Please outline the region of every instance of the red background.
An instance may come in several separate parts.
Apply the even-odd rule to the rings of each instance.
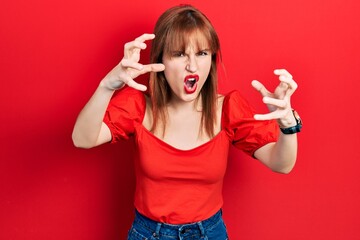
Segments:
[[[155,0],[151,1],[79,0],[48,1],[44,0],[13,0],[2,2],[0,9],[0,107],[1,111],[0,138],[0,239],[70,240],[74,239],[103,240],[124,239],[133,218],[132,206],[134,183],[132,160],[133,141],[103,146],[89,150],[76,149],[71,143],[71,131],[77,115],[102,78],[122,57],[123,44],[145,32],[151,32],[158,16],[166,9],[181,2]],[[220,1],[187,1],[203,11],[212,21],[220,36],[226,75],[222,74],[220,90],[224,92],[238,88],[260,112],[266,111],[257,92],[252,89],[250,83],[252,79],[259,79],[272,89],[278,81],[272,73],[274,68],[287,68],[300,86],[291,101],[304,120],[303,132],[299,134],[299,152],[297,165],[290,175],[275,174],[235,149],[231,150],[224,190],[224,215],[231,239],[299,240],[308,239],[360,239],[360,179],[359,175],[360,159],[359,101],[360,31],[360,2],[356,0],[264,0],[238,1],[225,0]],[[147,62],[148,51],[141,60]]]

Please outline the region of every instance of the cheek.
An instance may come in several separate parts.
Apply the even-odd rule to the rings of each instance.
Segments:
[[[200,66],[199,66],[201,70],[203,75],[204,75],[205,79],[206,79],[210,71],[211,67],[211,59],[203,62],[202,62]]]
[[[178,65],[173,63],[164,63],[165,67],[164,73],[166,78],[168,81],[172,81],[176,80],[175,78],[179,75],[180,69]]]
[[[168,66],[165,66],[164,74],[167,81],[171,80],[172,79],[173,79],[174,72],[172,68]]]

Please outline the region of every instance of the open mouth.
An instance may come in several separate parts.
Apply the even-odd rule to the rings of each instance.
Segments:
[[[197,85],[197,81],[199,80],[199,76],[197,75],[188,75],[190,76],[186,76],[184,82],[184,88],[186,93],[190,94],[196,91]]]

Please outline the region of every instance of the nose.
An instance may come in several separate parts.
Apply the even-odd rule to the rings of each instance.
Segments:
[[[186,66],[186,70],[192,73],[196,72],[198,70],[198,66],[197,61],[195,56],[190,55],[189,57],[188,55],[188,61]]]

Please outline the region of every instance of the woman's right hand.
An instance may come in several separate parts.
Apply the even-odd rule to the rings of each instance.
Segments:
[[[130,42],[126,43],[124,47],[124,56],[120,63],[111,70],[105,77],[100,84],[110,90],[116,90],[122,88],[125,84],[133,88],[142,91],[144,91],[148,88],[144,85],[137,83],[134,79],[140,75],[149,72],[159,72],[164,70],[165,66],[162,64],[150,64],[144,65],[139,63],[140,57],[140,51],[146,49],[147,45],[146,46],[145,41],[154,39],[156,35],[152,34],[144,34]]]

